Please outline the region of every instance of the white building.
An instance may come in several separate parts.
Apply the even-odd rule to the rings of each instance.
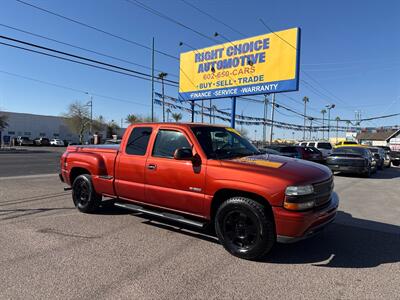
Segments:
[[[79,138],[77,134],[72,133],[65,122],[65,118],[60,116],[50,116],[10,112],[1,112],[2,115],[6,115],[8,125],[0,134],[0,144],[7,144],[14,138],[21,136],[29,137],[31,140],[40,137],[46,137],[50,139],[55,138],[72,142],[78,142]],[[88,140],[89,137],[87,133],[83,140]]]

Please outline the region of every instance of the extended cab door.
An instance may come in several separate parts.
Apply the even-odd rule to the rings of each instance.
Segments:
[[[187,133],[180,129],[172,128],[161,126],[158,131],[153,144],[153,148],[147,159],[145,172],[146,184],[146,200],[152,204],[190,213],[195,214],[202,215],[203,211],[206,165],[204,161],[200,166],[194,166],[192,161],[178,160],[172,158],[176,149],[184,147],[192,147],[193,143]],[[193,155],[198,152],[193,147]]]
[[[145,168],[149,145],[149,141],[152,133],[153,128],[149,126],[138,126],[133,128],[126,143],[121,145],[120,153],[118,156],[117,164],[115,172],[115,185],[116,195],[122,198],[140,201],[145,201],[144,187],[145,183]]]

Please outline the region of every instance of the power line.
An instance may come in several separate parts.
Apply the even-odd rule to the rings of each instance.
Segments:
[[[93,50],[92,50],[75,45],[52,38],[35,33],[21,29],[0,23],[0,26],[20,32],[27,34],[44,39],[64,45],[95,54],[105,57],[109,58],[122,62],[130,64],[147,69],[151,70],[152,69],[148,66],[147,66],[140,64],[124,59],[120,58],[107,54]],[[177,77],[178,77],[178,75],[169,73],[171,74],[170,75]],[[163,72],[163,70],[162,70],[154,69],[159,72]]]
[[[151,79],[142,77],[137,75],[127,73],[116,70],[114,70],[99,66],[83,62],[82,62],[67,58],[51,54],[35,50],[26,48],[19,46],[6,43],[0,41],[0,45],[4,45],[10,47],[22,50],[39,54],[59,59],[83,65],[89,66],[95,68],[104,70],[124,75],[148,81],[151,81]]]
[[[145,49],[152,51],[152,48],[148,46],[143,44],[123,37],[104,30],[99,28],[77,20],[46,9],[21,0],[14,0],[16,1],[27,6],[29,6],[36,9],[41,11],[74,23],[84,27],[89,28],[96,31],[115,38],[126,42]],[[179,60],[179,58],[162,51],[158,50],[154,50],[155,52],[176,60]]]
[[[229,24],[225,23],[218,18],[215,17],[203,10],[191,3],[185,0],[180,0],[183,2],[187,5],[193,8],[203,14],[207,16],[212,19],[218,23],[219,23],[225,26],[231,30],[239,34],[240,35],[245,37],[246,35],[237,30],[231,26]]]
[[[112,96],[105,95],[79,89],[72,87],[67,86],[38,79],[18,74],[9,72],[8,71],[0,70],[0,73],[2,73],[7,75],[16,77],[47,85],[52,86],[63,89],[69,90],[80,93],[85,94],[90,94],[94,96],[113,100],[121,102],[145,106],[151,106],[148,104],[146,104],[132,101]]]
[[[67,56],[86,61],[93,63],[102,65],[108,67],[114,68],[121,71],[128,72],[142,76],[148,77],[151,78],[151,75],[141,72],[111,64],[96,60],[69,53],[51,48],[46,47],[36,44],[28,42],[23,41],[18,39],[11,38],[6,36],[0,35],[0,38],[3,39],[33,47],[48,51]],[[164,80],[166,81],[174,84],[178,84],[178,82],[170,80]],[[58,56],[52,56],[54,57],[61,58]],[[19,48],[21,49],[25,49],[26,51],[26,48]],[[143,77],[139,77],[137,78],[141,78]],[[106,69],[109,70],[111,69]],[[127,73],[122,73],[125,74]]]
[[[209,36],[206,35],[197,30],[178,21],[149,6],[137,0],[123,0],[130,4],[141,8],[151,13],[169,21],[194,33],[204,38],[218,43],[218,41]]]

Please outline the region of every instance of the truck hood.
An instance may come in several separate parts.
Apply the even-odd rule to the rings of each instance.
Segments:
[[[332,175],[331,169],[323,165],[299,159],[269,154],[263,154],[232,159],[222,160],[221,163],[223,166],[236,168],[248,171],[253,171],[259,173],[264,173],[270,176],[283,178],[294,184],[310,184],[324,181],[329,179]]]

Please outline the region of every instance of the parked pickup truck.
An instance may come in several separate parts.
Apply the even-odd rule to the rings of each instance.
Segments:
[[[297,159],[267,154],[262,155],[252,144],[233,129],[202,124],[159,123],[133,124],[126,131],[120,145],[101,145],[69,146],[61,158],[61,180],[72,188],[72,197],[75,205],[81,212],[90,213],[95,212],[101,204],[102,196],[114,198],[116,206],[153,216],[201,228],[211,225],[215,227],[215,232],[221,243],[232,255],[247,259],[258,259],[266,255],[277,241],[290,242],[309,237],[334,220],[339,201],[333,190],[333,173],[325,166]]]

